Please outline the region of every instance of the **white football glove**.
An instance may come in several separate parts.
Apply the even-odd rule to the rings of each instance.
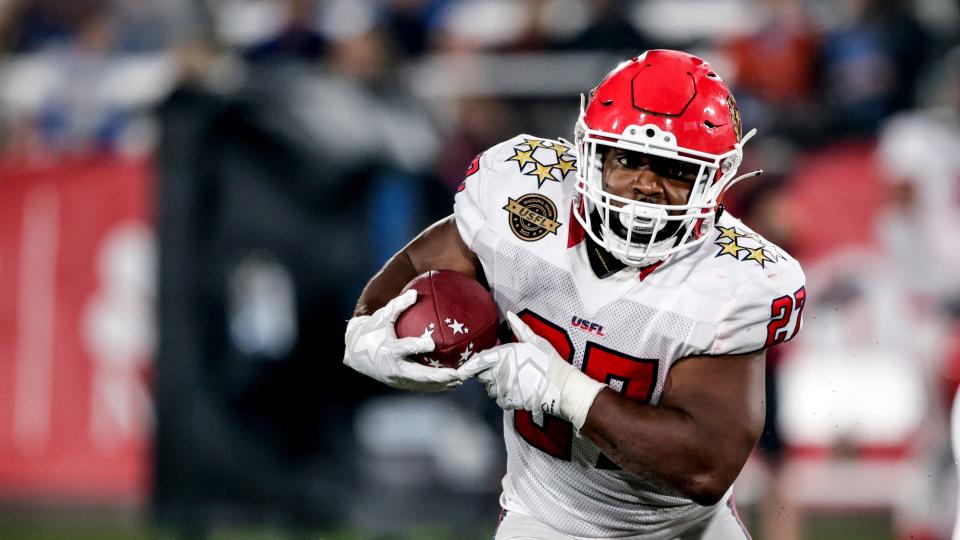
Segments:
[[[519,342],[497,346],[477,354],[457,370],[464,376],[474,376],[485,385],[488,394],[503,409],[525,409],[537,415],[547,413],[569,420],[578,431],[584,425],[589,409],[597,395],[606,385],[592,379],[562,359],[548,341],[536,334],[511,311],[505,315]]]
[[[399,315],[416,302],[417,291],[411,289],[395,298],[371,315],[354,317],[348,323],[345,338],[344,364],[361,373],[395,388],[427,392],[435,392],[450,389],[460,385],[465,378],[452,368],[438,368],[421,365],[408,356],[433,351],[435,347],[434,341],[428,336],[397,338],[394,325]]]

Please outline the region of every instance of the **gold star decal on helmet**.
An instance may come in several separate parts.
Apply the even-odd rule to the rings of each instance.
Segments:
[[[527,163],[535,163],[536,161],[532,155],[533,151],[532,147],[530,150],[522,151],[517,148],[514,148],[514,155],[506,160],[512,160],[518,162],[521,172]]]
[[[735,227],[727,227],[717,226],[717,229],[722,233],[718,236],[718,240],[725,238],[732,239],[735,243],[736,240],[744,235],[738,232]]]
[[[552,174],[553,167],[546,165],[537,162],[535,169],[530,172],[531,176],[536,176],[538,180],[538,187],[542,187],[545,181],[549,179],[556,181]]]
[[[765,267],[765,262],[773,262],[772,258],[769,258],[764,250],[765,246],[761,246],[753,249],[748,249],[749,254],[745,258],[744,260],[753,260],[757,262],[761,267]]]
[[[730,255],[739,260],[739,255],[741,251],[749,251],[748,249],[743,247],[738,244],[736,239],[733,239],[731,242],[718,244],[721,248],[719,252],[716,255],[717,258],[723,255]]]
[[[576,161],[572,160],[566,161],[561,159],[555,166],[561,171],[561,175],[565,176],[570,171],[576,170]]]

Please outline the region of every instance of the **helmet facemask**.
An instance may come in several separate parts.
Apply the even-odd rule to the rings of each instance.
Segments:
[[[583,99],[576,129],[576,142],[581,162],[578,166],[576,191],[581,202],[580,211],[573,214],[591,239],[627,265],[646,266],[662,260],[672,254],[701,244],[714,224],[720,195],[733,183],[756,173],[734,178],[742,156],[742,145],[754,134],[753,130],[729,152],[717,155],[679,146],[673,134],[653,124],[627,126],[620,134],[591,129],[586,123]],[[686,203],[675,205],[649,203],[618,196],[606,191],[603,184],[603,153],[609,146],[694,165],[698,170]]]

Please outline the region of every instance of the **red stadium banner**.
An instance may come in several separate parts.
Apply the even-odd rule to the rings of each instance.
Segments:
[[[138,502],[145,494],[150,417],[149,378],[155,333],[153,311],[155,246],[148,208],[149,162],[100,158],[92,160],[28,167],[0,163],[0,497],[79,502]]]

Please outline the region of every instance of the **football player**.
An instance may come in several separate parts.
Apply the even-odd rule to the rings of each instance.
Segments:
[[[614,68],[582,103],[575,129],[575,145],[521,134],[490,149],[473,161],[456,196],[453,215],[429,227],[386,264],[364,289],[346,333],[345,364],[394,387],[426,391],[445,390],[475,375],[503,411],[508,462],[500,502],[504,511],[495,538],[748,539],[731,501],[731,486],[758,440],[764,421],[764,350],[793,337],[799,329],[805,300],[804,277],[797,261],[726,213],[719,202],[725,190],[742,177],[736,177],[744,143],[736,101],[714,69],[700,58],[679,51],[651,50]],[[408,280],[429,269],[453,269],[486,281],[513,337],[475,355],[459,369],[425,367],[410,361],[409,355],[433,350],[430,337],[396,338],[392,321],[416,300],[414,290],[397,296]]]

